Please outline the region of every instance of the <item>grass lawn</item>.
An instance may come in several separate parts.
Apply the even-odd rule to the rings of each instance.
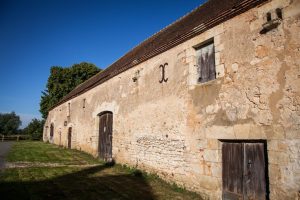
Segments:
[[[69,165],[88,164],[97,164],[101,163],[88,154],[75,150],[65,149],[61,147],[47,143],[39,142],[35,141],[35,142],[22,141],[22,142],[15,143],[12,149],[9,153],[6,159],[9,162],[30,162],[53,163],[57,163]]]
[[[74,150],[64,149],[51,144],[47,144],[40,142],[19,142],[14,144],[7,158],[7,162],[22,162],[45,163],[59,163],[63,165],[59,166],[31,166],[19,168],[10,168],[6,169],[0,173],[0,199],[49,199],[53,200],[62,199],[85,199],[89,200],[98,199],[202,199],[199,195],[168,184],[155,176],[144,173],[140,173],[140,171],[119,165],[109,166],[87,154]]]

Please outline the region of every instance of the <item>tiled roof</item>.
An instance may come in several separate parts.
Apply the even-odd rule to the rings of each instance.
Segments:
[[[268,0],[210,0],[194,10],[144,41],[126,54],[103,71],[97,74],[78,86],[68,94],[59,102],[53,108],[95,87],[117,75],[139,64],[188,40],[221,23],[250,9]]]

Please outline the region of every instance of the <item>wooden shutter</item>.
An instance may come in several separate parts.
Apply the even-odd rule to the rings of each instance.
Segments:
[[[243,144],[241,143],[223,143],[222,148],[222,157],[223,169],[222,173],[223,187],[223,199],[226,200],[238,200],[243,199]]]
[[[214,49],[214,45],[215,44],[211,43],[198,49],[197,50],[196,57],[197,55],[197,62],[199,78],[198,81],[199,82],[203,83],[216,78],[215,62]]]

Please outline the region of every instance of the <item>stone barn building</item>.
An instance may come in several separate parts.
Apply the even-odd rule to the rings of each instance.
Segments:
[[[50,110],[44,129],[44,140],[59,145],[84,151],[106,160],[113,160],[157,174],[165,180],[176,183],[198,193],[209,199],[275,199],[282,200],[299,198],[300,192],[300,0],[210,0],[144,41],[107,68],[74,89]]]

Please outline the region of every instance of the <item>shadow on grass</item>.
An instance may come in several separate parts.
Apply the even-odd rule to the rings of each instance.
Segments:
[[[29,199],[33,200],[38,199],[47,199],[51,200],[64,199],[76,199],[80,200],[107,199],[155,199],[151,188],[142,176],[136,176],[129,174],[114,175],[107,173],[97,173],[111,166],[102,165],[100,166],[93,167],[72,173],[41,181],[6,181],[0,180],[0,196],[2,200],[11,199],[20,199],[22,200]],[[31,177],[30,179],[35,179],[35,177]],[[40,172],[45,174],[47,172]],[[19,173],[18,176],[22,176]]]

